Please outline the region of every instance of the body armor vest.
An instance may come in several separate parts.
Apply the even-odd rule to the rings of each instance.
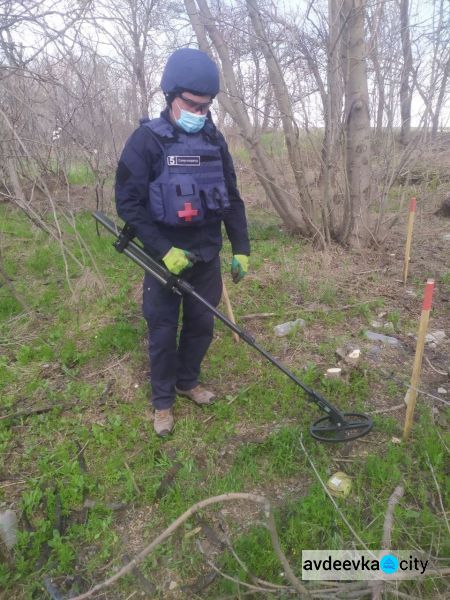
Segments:
[[[175,131],[170,123],[160,117],[146,122],[142,125],[149,127],[163,150],[163,169],[159,176],[149,184],[149,208],[152,219],[161,224],[179,227],[199,226],[221,219],[223,211],[230,207],[225,180],[220,146],[212,142],[207,134],[213,131],[212,123],[207,122],[200,133],[191,134]]]

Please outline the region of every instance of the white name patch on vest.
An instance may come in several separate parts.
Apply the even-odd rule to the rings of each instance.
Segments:
[[[169,155],[167,158],[167,164],[170,166],[200,166],[200,156],[180,156]]]

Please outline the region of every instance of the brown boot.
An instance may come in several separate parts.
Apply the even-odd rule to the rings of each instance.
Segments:
[[[161,437],[165,437],[171,433],[173,428],[174,421],[172,408],[159,410],[155,409],[154,414],[154,429],[157,435]]]
[[[214,393],[206,389],[202,385],[197,385],[196,387],[189,390],[181,390],[175,386],[175,390],[178,395],[186,397],[192,400],[198,405],[210,405],[214,403],[216,397]]]

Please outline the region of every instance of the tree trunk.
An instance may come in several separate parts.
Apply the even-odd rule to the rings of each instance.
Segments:
[[[450,55],[446,63],[443,74],[439,90],[438,98],[436,104],[435,109],[432,120],[432,137],[434,140],[437,136],[439,125],[440,116],[446,92],[447,92],[447,83],[450,77]]]
[[[336,219],[332,207],[334,203],[336,191],[337,152],[338,148],[342,105],[341,98],[342,88],[339,70],[339,51],[341,40],[339,33],[339,8],[336,0],[328,0],[328,41],[327,64],[327,89],[325,90],[319,74],[314,75],[317,82],[318,81],[324,109],[325,130],[322,151],[322,167],[321,178],[324,184],[324,218],[327,224],[325,231],[327,238],[337,238],[336,225]],[[311,56],[308,63],[312,60]]]
[[[297,127],[291,105],[289,95],[279,63],[272,48],[267,39],[255,0],[247,0],[247,9],[260,46],[265,58],[269,74],[271,85],[281,118],[290,163],[293,171],[300,202],[300,205],[308,236],[312,237],[317,230],[320,222],[315,213],[314,205],[308,185],[305,179],[303,167]]]
[[[403,65],[401,74],[400,91],[401,132],[400,135],[400,141],[403,145],[407,145],[410,141],[411,125],[411,114],[412,92],[411,78],[412,70],[412,56],[409,26],[409,0],[400,0],[400,15],[401,37],[403,60]]]
[[[344,207],[344,218],[338,241],[345,244],[348,240],[353,231],[355,223],[355,215],[359,215],[366,224],[368,213],[368,206],[370,194],[370,122],[368,98],[368,88],[366,66],[366,46],[364,40],[364,26],[365,0],[343,0],[341,15],[343,26],[343,49],[345,93],[346,172],[348,187]]]
[[[369,22],[370,37],[369,46],[369,55],[372,61],[374,72],[376,85],[374,87],[376,91],[376,118],[375,125],[377,137],[380,140],[383,130],[383,119],[386,101],[385,96],[385,83],[380,62],[380,46],[379,37],[380,24],[384,19],[384,4],[380,3],[374,10],[373,17]]]
[[[264,100],[264,107],[263,120],[261,126],[262,132],[268,130],[270,126],[269,122],[271,117],[273,116],[271,112],[271,107],[273,100],[273,95],[271,86],[269,85],[266,92]]]
[[[210,53],[210,48],[207,36],[208,34],[216,50],[221,62],[221,92],[218,97],[219,101],[238,126],[241,134],[250,152],[251,161],[256,175],[266,194],[288,230],[300,232],[303,236],[308,234],[301,213],[293,204],[283,189],[276,184],[276,173],[271,159],[264,150],[255,134],[239,92],[236,79],[226,43],[216,26],[213,17],[205,0],[197,0],[199,11],[194,0],[184,0],[185,7],[197,38],[200,48],[204,51]]]

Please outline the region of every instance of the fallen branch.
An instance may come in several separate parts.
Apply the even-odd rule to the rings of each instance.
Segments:
[[[269,318],[275,316],[277,316],[277,313],[253,313],[245,315],[244,315],[239,318],[242,320],[249,320],[259,318]]]
[[[427,356],[424,356],[425,360],[432,370],[439,374],[444,376],[448,376],[448,373],[440,370],[433,366],[433,365]]]
[[[202,548],[200,541],[197,541],[197,545],[200,551],[204,557],[208,565],[218,574],[225,579],[237,584],[238,586],[242,586],[254,592],[265,593],[273,593],[273,588],[265,588],[247,583],[233,577],[225,573],[218,568],[211,560],[207,558],[206,552]]]
[[[393,526],[393,514],[395,507],[403,496],[404,492],[403,486],[397,486],[389,499],[384,523],[383,528],[382,549],[386,550],[390,549],[391,543],[391,538]]]
[[[283,566],[287,578],[295,589],[302,597],[306,598],[310,597],[308,590],[294,574],[281,548],[276,528],[271,505],[265,497],[249,493],[230,493],[208,498],[197,503],[192,506],[177,519],[154,540],[147,546],[126,565],[119,569],[113,576],[98,584],[85,593],[71,598],[71,600],[85,600],[91,597],[100,590],[111,586],[119,579],[125,575],[130,573],[139,564],[158,546],[169,537],[186,521],[194,514],[206,507],[217,503],[244,500],[258,504],[263,508],[272,542],[276,554]]]
[[[138,584],[142,591],[142,595],[154,596],[156,592],[156,586],[144,576],[140,570],[135,567],[132,572],[136,579]],[[123,557],[125,564],[129,563],[131,559],[128,554],[124,554]]]
[[[20,418],[24,418],[38,414],[42,414],[50,411],[56,408],[61,410],[65,410],[70,407],[74,406],[73,402],[72,404],[61,406],[56,405],[39,408],[35,409],[31,409],[27,411],[19,411],[15,413],[11,413],[6,415],[0,416],[0,420],[12,419],[15,420]]]
[[[274,590],[293,590],[288,586],[284,586],[273,584],[265,580],[260,579],[251,573],[247,566],[238,555],[235,550],[225,530],[223,522],[222,523],[221,530],[224,537],[226,545],[238,563],[242,568],[246,574],[255,585],[260,586],[264,588],[270,588]]]
[[[383,528],[383,534],[381,548],[384,550],[389,550],[391,545],[391,539],[393,526],[394,524],[393,515],[395,507],[403,496],[404,492],[404,486],[397,486],[389,499],[386,512]],[[380,600],[384,586],[384,581],[376,581],[372,586],[372,600]]]
[[[380,409],[372,411],[368,411],[370,415],[371,414],[379,414],[389,412],[397,411],[397,410],[406,408],[404,401],[403,403],[394,406],[386,409]]]
[[[44,584],[44,586],[47,592],[52,600],[63,600],[63,597],[57,588],[52,582],[50,578],[51,577],[45,576],[43,580]]]
[[[99,398],[99,405],[102,405],[106,403],[107,397],[110,393],[112,388],[115,383],[115,379],[110,379],[107,383]]]
[[[362,271],[358,272],[354,272],[353,275],[359,276],[376,272],[385,271],[387,270],[385,266],[384,268],[379,268]]]
[[[214,570],[207,572],[205,576],[201,576],[192,584],[186,585],[182,585],[180,589],[185,594],[190,594],[190,597],[194,597],[205,589],[209,586],[217,579],[217,574]]]
[[[337,311],[350,309],[355,307],[376,302],[380,299],[370,299],[368,300],[356,303],[344,305],[339,307],[330,307],[326,306],[320,307],[307,307],[303,308],[299,307],[298,312],[337,312]]]
[[[159,501],[169,492],[171,488],[174,484],[176,476],[183,464],[179,462],[175,462],[165,475],[161,481],[159,486],[155,494],[155,502]]]

